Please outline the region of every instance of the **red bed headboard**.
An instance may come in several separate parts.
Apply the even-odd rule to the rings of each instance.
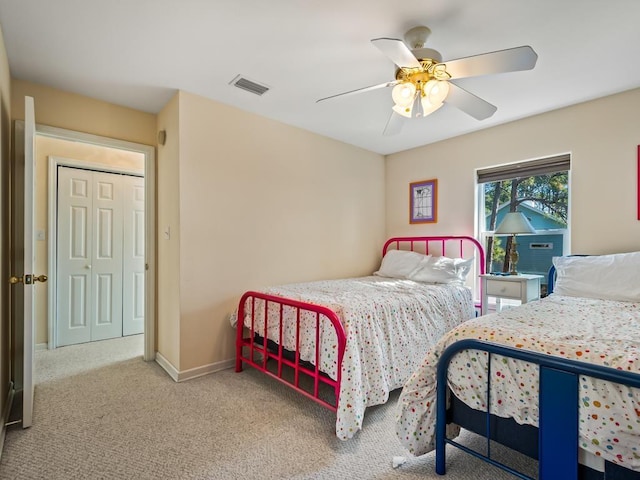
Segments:
[[[476,271],[473,283],[474,287],[474,296],[481,302],[482,297],[481,284],[478,280],[478,275],[485,274],[486,265],[484,248],[480,242],[474,238],[469,236],[455,236],[425,236],[403,237],[393,237],[386,241],[383,248],[383,257],[389,249],[416,251],[425,254],[430,254],[435,256],[442,255],[454,258],[466,258],[475,257],[475,265]]]
[[[387,240],[383,248],[383,257],[388,249],[392,248],[400,250],[408,250],[415,251],[426,254],[441,255],[452,257],[468,258],[473,255],[479,262],[479,274],[485,274],[485,253],[482,244],[474,238],[469,236],[417,236],[413,237],[394,237]]]

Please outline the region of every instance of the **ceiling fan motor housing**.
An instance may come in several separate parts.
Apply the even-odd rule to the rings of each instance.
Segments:
[[[422,85],[432,79],[441,80],[449,80],[450,76],[446,71],[446,64],[443,64],[438,60],[427,57],[417,57],[420,64],[420,68],[397,68],[395,77],[397,81],[402,83],[409,82],[416,84],[417,86]]]
[[[427,40],[431,33],[431,31],[428,27],[424,26],[418,26],[413,28],[412,28],[405,33],[404,38],[405,43],[412,49],[421,48],[425,45]]]

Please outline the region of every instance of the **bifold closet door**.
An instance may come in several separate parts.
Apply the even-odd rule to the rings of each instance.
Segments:
[[[57,254],[58,275],[57,282],[57,343],[60,346],[122,336],[123,199],[121,175],[104,173],[64,167],[58,167],[58,231]]]
[[[124,236],[123,255],[123,336],[143,333],[144,329],[145,299],[145,219],[144,215],[145,197],[145,188],[144,177],[123,176],[124,212],[123,232]]]

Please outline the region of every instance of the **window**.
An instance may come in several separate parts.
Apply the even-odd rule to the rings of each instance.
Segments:
[[[553,157],[477,170],[477,182],[479,203],[478,216],[479,231],[487,252],[487,272],[509,272],[509,262],[505,255],[510,249],[512,237],[495,235],[493,233],[506,213],[517,211],[524,214],[537,232],[533,235],[521,235],[517,237],[517,249],[519,256],[517,267],[518,272],[544,275],[543,294],[546,293],[546,275],[552,263],[552,257],[562,255],[568,252],[569,233],[569,221],[568,214],[570,158],[568,154]]]

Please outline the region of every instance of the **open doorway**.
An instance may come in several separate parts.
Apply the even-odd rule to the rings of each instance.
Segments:
[[[49,254],[54,256],[55,269],[49,270],[49,281],[56,292],[54,314],[53,329],[54,347],[102,340],[144,333],[144,194],[145,178],[134,168],[131,172],[120,170],[111,161],[103,167],[91,162],[48,156],[50,180],[48,185],[55,185],[55,190],[49,191],[49,201],[57,206],[49,212],[56,216],[48,222],[56,227],[49,230],[50,244],[54,245]],[[121,151],[82,145],[85,149],[89,147],[92,153],[100,152],[105,154],[108,160]],[[50,148],[78,147],[56,139],[42,139],[46,143],[56,143]]]
[[[37,182],[41,184],[34,195],[43,197],[35,200],[43,211],[36,210],[35,226],[36,249],[40,251],[36,258],[46,259],[46,270],[49,274],[50,280],[47,285],[46,298],[36,300],[36,344],[39,349],[47,348],[52,349],[65,343],[58,340],[56,319],[60,309],[58,303],[58,283],[55,276],[58,271],[56,245],[58,196],[57,169],[62,166],[84,168],[88,170],[121,174],[131,174],[144,179],[143,198],[143,231],[142,290],[142,298],[138,298],[138,316],[142,312],[144,335],[144,360],[155,359],[155,151],[154,147],[45,126],[36,126]]]

